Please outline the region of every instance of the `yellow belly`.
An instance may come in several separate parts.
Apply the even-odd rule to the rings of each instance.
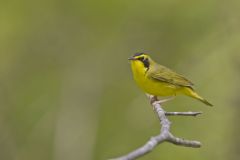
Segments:
[[[182,88],[183,87],[180,87],[167,83],[151,79],[142,74],[134,74],[134,78],[138,86],[145,92],[152,95],[159,96],[172,96],[177,94]]]
[[[135,80],[140,88],[144,90],[146,93],[157,96],[169,96],[176,95],[178,90],[180,89],[175,86],[167,83],[166,83],[158,81],[151,80],[147,78],[143,79],[138,79],[140,78],[136,79]]]

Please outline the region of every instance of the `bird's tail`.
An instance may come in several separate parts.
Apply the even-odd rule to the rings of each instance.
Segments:
[[[212,104],[205,99],[200,96],[191,88],[186,88],[185,90],[185,94],[198,100],[209,106],[214,106]]]

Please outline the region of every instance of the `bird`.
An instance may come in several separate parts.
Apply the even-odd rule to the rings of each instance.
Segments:
[[[136,53],[131,57],[127,59],[130,60],[131,68],[133,75],[133,77],[138,86],[146,93],[153,96],[165,98],[161,100],[159,100],[159,103],[161,103],[172,100],[176,95],[185,95],[191,97],[200,101],[209,106],[213,106],[212,104],[205,99],[200,96],[193,88],[193,83],[182,75],[179,74],[166,67],[155,62],[147,53],[142,52],[140,53]]]

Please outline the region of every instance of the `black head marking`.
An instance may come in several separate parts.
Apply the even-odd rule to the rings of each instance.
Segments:
[[[136,59],[140,61],[145,65],[143,66],[148,69],[149,69],[150,63],[148,58],[143,56],[141,56]]]
[[[144,65],[145,68],[149,69],[150,64],[149,59],[145,56],[143,56],[148,54],[141,52],[140,53],[136,53],[133,57],[136,57],[137,60],[141,61]]]
[[[143,52],[138,52],[140,53],[135,53],[133,57],[135,58],[135,60],[141,61],[143,64],[146,69],[147,67],[147,71],[149,69],[150,65],[149,59],[147,58],[147,54]]]
[[[149,69],[150,63],[149,64],[149,59],[148,58],[144,58],[142,61],[143,63],[145,68]]]
[[[144,55],[146,55],[146,54],[142,52],[137,52],[139,53],[135,53],[133,57]]]

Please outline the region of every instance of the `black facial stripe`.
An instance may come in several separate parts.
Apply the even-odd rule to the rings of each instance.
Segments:
[[[146,58],[142,60],[143,63],[145,68],[149,68],[150,64],[148,58]]]
[[[149,68],[150,64],[148,58],[140,57],[138,58],[137,59],[143,63],[145,68]]]

